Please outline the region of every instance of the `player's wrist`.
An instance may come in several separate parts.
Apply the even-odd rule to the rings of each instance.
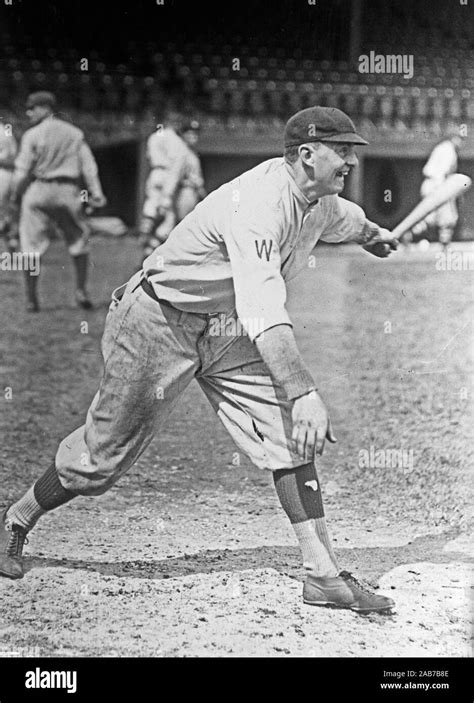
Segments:
[[[356,239],[356,242],[362,245],[370,244],[379,234],[380,228],[377,224],[370,221],[371,220],[366,219],[361,232]]]
[[[316,387],[313,379],[310,373],[305,369],[300,369],[289,376],[282,381],[281,384],[287,396],[288,400],[295,400],[311,392],[316,393]]]
[[[306,392],[302,394],[296,398],[294,398],[294,400],[298,400],[304,398],[312,399],[316,399],[319,397],[317,388],[313,387]]]

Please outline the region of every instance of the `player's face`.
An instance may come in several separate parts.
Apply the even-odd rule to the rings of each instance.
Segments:
[[[187,144],[192,148],[193,148],[197,145],[199,137],[197,132],[194,130],[187,130],[189,131],[184,132],[182,136],[182,137]]]
[[[28,119],[31,125],[37,124],[43,120],[50,112],[48,108],[40,105],[37,105],[32,108],[27,108],[26,112]]]
[[[325,194],[338,194],[343,190],[345,182],[345,178],[358,163],[353,144],[348,143],[326,142],[321,142],[313,147],[315,185]]]

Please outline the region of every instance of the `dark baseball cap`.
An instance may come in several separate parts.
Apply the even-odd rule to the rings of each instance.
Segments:
[[[33,108],[36,106],[48,106],[55,110],[57,104],[55,95],[48,91],[39,91],[31,93],[28,97],[26,104],[26,108],[29,109]]]
[[[294,146],[311,142],[324,141],[350,143],[362,145],[368,145],[367,141],[357,134],[355,126],[351,119],[342,111],[336,108],[315,106],[300,111],[291,117],[285,125],[284,142],[285,147]]]

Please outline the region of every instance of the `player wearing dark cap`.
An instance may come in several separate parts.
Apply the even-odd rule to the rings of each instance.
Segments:
[[[58,227],[64,236],[74,265],[76,276],[76,302],[81,307],[87,309],[92,306],[86,291],[89,248],[88,244],[89,230],[84,211],[84,201],[92,208],[102,207],[106,202],[101,186],[96,162],[81,130],[55,116],[56,100],[52,92],[41,91],[30,94],[25,110],[32,127],[24,133],[15,163],[11,200],[15,204],[21,199],[21,207],[19,228],[20,248],[23,253],[33,253],[41,257],[48,247],[51,226]],[[28,310],[36,313],[39,309],[37,290],[38,275],[32,276],[25,270]],[[80,190],[83,183],[86,187],[87,197],[82,199]]]
[[[357,163],[353,145],[366,143],[355,131],[352,121],[340,110],[315,107],[296,114],[286,125],[284,158],[269,159],[209,194],[171,233],[167,240],[144,261],[144,268],[113,294],[113,302],[106,321],[102,347],[106,361],[100,388],[89,409],[85,423],[60,443],[53,463],[20,500],[7,510],[0,531],[0,574],[17,579],[23,575],[21,556],[26,535],[43,513],[70,501],[77,495],[102,495],[133,465],[160,428],[188,384],[195,378],[236,444],[258,468],[272,472],[277,495],[294,528],[301,550],[307,575],[303,591],[304,603],[348,608],[357,612],[388,611],[395,605],[389,597],[374,593],[348,573],[339,569],[325,521],[321,489],[315,466],[326,440],[336,442],[326,406],[298,350],[286,306],[286,281],[305,268],[318,240],[335,243],[353,240],[368,248],[378,245],[378,254],[388,255],[393,237],[391,233],[368,221],[361,207],[339,197],[346,176]]]

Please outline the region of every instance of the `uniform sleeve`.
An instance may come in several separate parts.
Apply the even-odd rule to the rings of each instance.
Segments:
[[[146,145],[146,155],[150,168],[152,169],[160,165],[163,165],[165,157],[164,152],[164,142],[166,138],[163,132],[154,132],[148,137]]]
[[[15,137],[11,136],[6,137],[0,140],[0,160],[6,164],[13,166],[17,149]]]
[[[153,163],[153,146],[152,141],[153,135],[150,135],[150,136],[147,140],[146,144],[145,153],[148,164],[150,168],[153,168],[154,164]]]
[[[454,172],[457,160],[455,149],[450,142],[443,142],[435,147],[423,169],[423,174],[426,178],[438,180],[442,180],[451,173]]]
[[[329,202],[327,223],[320,238],[321,241],[332,243],[337,243],[349,241],[361,242],[366,221],[366,216],[361,207],[354,203],[338,196],[334,196]]]
[[[442,151],[441,145],[434,148],[428,160],[423,168],[423,175],[427,178],[442,178],[442,172],[444,168],[444,159]]]
[[[84,180],[88,189],[93,197],[102,195],[102,190],[98,174],[98,169],[96,161],[91,150],[85,141],[82,139],[79,149],[79,154],[81,170]]]
[[[177,136],[177,140],[173,145],[173,151],[170,155],[169,166],[167,171],[166,178],[163,188],[163,196],[173,199],[177,189],[184,176],[186,171],[187,153],[187,147],[181,139]]]
[[[197,157],[197,176],[199,184],[199,187],[204,187],[204,179],[201,162],[199,157]]]
[[[252,341],[265,330],[280,324],[292,324],[285,307],[286,301],[286,287],[281,271],[280,243],[282,235],[281,216],[277,208],[265,200],[256,202],[255,193],[242,194],[237,185],[230,194],[229,211],[229,223],[224,237],[232,269],[236,303],[236,311],[242,325]]]
[[[37,157],[34,142],[34,137],[28,130],[23,136],[21,141],[20,150],[15,160],[15,170],[19,176],[24,176],[31,173],[35,165],[36,159]]]
[[[191,179],[195,188],[199,190],[204,189],[204,179],[200,159],[198,155],[193,155],[192,161],[189,170]]]

